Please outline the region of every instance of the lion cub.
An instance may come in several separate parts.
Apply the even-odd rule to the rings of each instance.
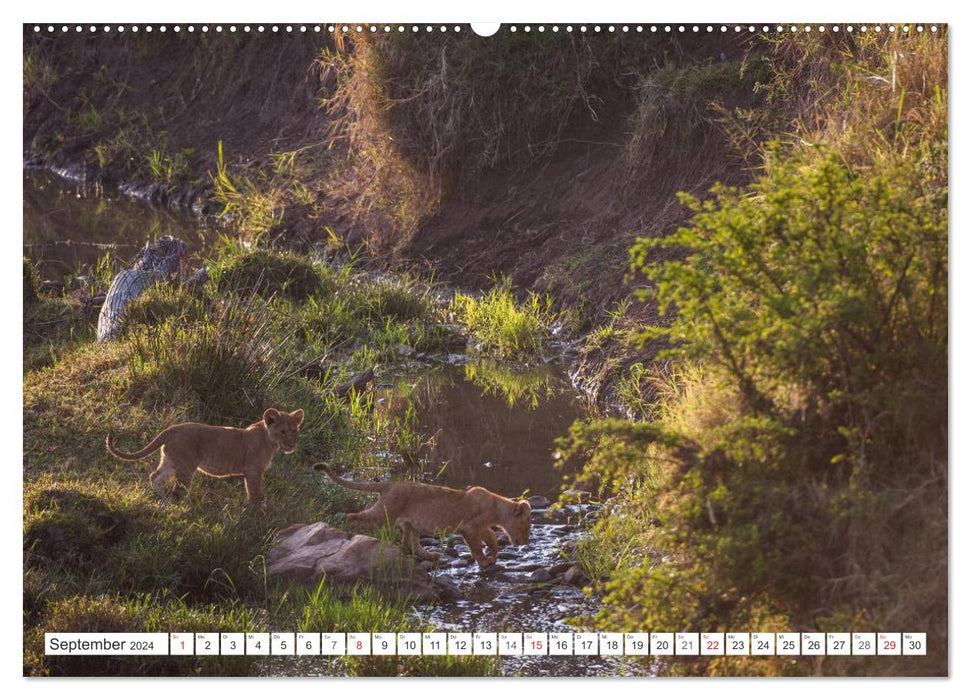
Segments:
[[[472,487],[464,491],[456,489],[413,482],[396,481],[365,483],[348,481],[334,474],[326,463],[318,463],[313,468],[323,471],[339,485],[356,490],[376,492],[380,494],[378,500],[367,510],[347,516],[348,527],[356,529],[373,530],[386,523],[395,523],[402,531],[403,539],[419,558],[432,560],[438,557],[423,548],[419,539],[420,535],[432,535],[439,531],[456,531],[461,534],[480,568],[495,564],[499,543],[491,526],[496,525],[508,534],[513,544],[518,546],[527,544],[531,523],[531,508],[526,500],[515,501],[495,494],[481,487]],[[489,547],[489,556],[484,555],[482,543]]]
[[[301,408],[289,413],[268,407],[263,415],[263,419],[244,429],[193,423],[178,424],[165,429],[145,447],[133,453],[120,452],[112,446],[110,435],[106,436],[106,448],[114,457],[127,461],[137,461],[161,448],[159,466],[150,476],[152,485],[158,489],[174,478],[177,482],[176,491],[186,490],[196,470],[215,477],[244,476],[248,504],[259,504],[262,497],[263,475],[278,449],[290,454],[295,450],[300,427],[304,419],[304,412]]]

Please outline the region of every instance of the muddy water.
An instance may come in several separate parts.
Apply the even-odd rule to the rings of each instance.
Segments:
[[[563,488],[563,471],[554,467],[555,442],[582,413],[581,403],[562,366],[550,363],[533,369],[514,368],[483,360],[471,360],[457,366],[444,366],[385,388],[382,400],[402,412],[410,401],[421,434],[429,443],[421,455],[425,480],[463,489],[472,483],[514,498],[526,492],[556,500]],[[442,545],[425,539],[426,547],[443,555],[433,575],[460,589],[460,602],[424,606],[418,609],[419,618],[443,630],[470,632],[581,632],[568,624],[568,619],[595,612],[599,604],[577,587],[536,580],[538,571],[567,563],[562,553],[580,536],[582,524],[598,516],[599,505],[578,503],[551,514],[546,508],[534,508],[530,543],[521,547],[503,546],[496,566],[483,571],[474,563],[461,537],[453,536]],[[617,657],[503,656],[503,675],[546,676],[593,676],[641,673]]]
[[[168,235],[180,238],[194,250],[215,239],[214,228],[203,219],[198,219],[184,213],[166,211],[121,193],[96,190],[93,186],[63,178],[46,170],[25,168],[23,186],[23,252],[32,262],[39,265],[42,279],[62,281],[83,266],[94,266],[107,250],[122,261],[130,261],[146,242]]]
[[[553,468],[554,443],[581,414],[581,405],[570,384],[564,368],[551,363],[532,368],[516,368],[485,359],[458,358],[458,364],[449,364],[382,388],[387,394],[378,399],[398,415],[411,403],[418,429],[427,442],[419,454],[425,477],[436,477],[434,482],[457,488],[478,485],[506,496],[539,495],[555,498],[561,492],[562,473]]]

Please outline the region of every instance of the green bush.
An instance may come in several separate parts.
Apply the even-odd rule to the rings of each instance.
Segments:
[[[819,446],[831,452],[820,456],[832,464],[845,459],[870,475],[872,451],[901,439],[901,430],[920,442],[920,434],[941,424],[941,395],[927,391],[927,384],[939,391],[946,379],[947,337],[947,189],[925,178],[922,161],[908,154],[868,168],[852,168],[833,154],[808,163],[795,159],[775,166],[747,192],[717,187],[714,198],[701,203],[686,195],[683,199],[695,213],[692,224],[661,241],[640,241],[634,249],[634,264],[655,282],[652,294],[663,310],[678,309],[672,326],[647,328],[641,338],[666,337],[677,346],[667,354],[690,356],[715,363],[732,376],[752,409],[780,420],[797,402],[804,423],[819,419],[826,429],[838,425],[844,438]],[[647,263],[648,251],[657,246],[687,251],[683,260]]]
[[[633,250],[634,267],[652,282],[644,295],[673,317],[671,325],[644,328],[641,340],[665,340],[670,346],[661,356],[693,362],[697,368],[668,383],[652,423],[601,421],[574,426],[562,456],[588,455],[582,478],[629,492],[647,533],[618,537],[604,526],[597,541],[627,552],[621,565],[609,572],[601,625],[630,629],[803,629],[869,631],[891,627],[926,630],[938,649],[946,642],[946,565],[947,345],[947,183],[926,175],[938,169],[932,150],[886,155],[870,164],[849,165],[833,152],[772,159],[763,176],[745,191],[719,186],[705,203],[684,196],[694,215],[689,225],[662,239],[640,240]],[[790,663],[729,660],[691,665],[697,673],[807,673],[809,668]],[[943,656],[898,663],[892,673],[940,673]],[[866,673],[866,667],[852,660],[826,660],[831,673]],[[936,572],[925,580],[902,583],[913,570]]]

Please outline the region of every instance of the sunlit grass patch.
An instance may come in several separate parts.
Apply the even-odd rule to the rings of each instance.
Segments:
[[[469,331],[485,352],[500,358],[526,360],[541,358],[549,336],[548,327],[553,317],[551,300],[530,292],[525,302],[519,304],[508,280],[502,280],[481,298],[456,292],[451,309],[458,319],[468,327]]]

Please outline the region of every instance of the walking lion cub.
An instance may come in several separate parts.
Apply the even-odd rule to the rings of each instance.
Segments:
[[[215,477],[244,476],[248,505],[260,504],[263,487],[263,476],[277,450],[290,454],[295,450],[300,428],[304,419],[304,412],[301,408],[289,413],[268,407],[261,420],[245,428],[224,427],[195,423],[183,423],[166,428],[146,446],[132,453],[120,452],[112,446],[110,434],[106,438],[106,449],[116,458],[127,461],[137,461],[161,449],[158,468],[150,475],[152,485],[158,489],[173,479],[177,480],[176,492],[187,489],[196,470]]]
[[[512,543],[517,546],[525,545],[529,538],[531,522],[531,508],[526,500],[515,501],[493,493],[482,487],[472,487],[464,491],[447,487],[402,481],[374,482],[354,482],[346,480],[334,474],[327,463],[317,463],[314,468],[325,472],[333,481],[346,488],[380,493],[378,500],[367,510],[347,516],[348,527],[353,529],[374,530],[387,523],[393,523],[401,529],[404,543],[421,559],[432,560],[438,558],[420,545],[420,535],[432,535],[439,531],[456,531],[461,534],[480,568],[495,564],[498,550],[498,539],[491,526],[498,526],[508,534]],[[489,555],[484,554],[482,544],[488,545]]]

